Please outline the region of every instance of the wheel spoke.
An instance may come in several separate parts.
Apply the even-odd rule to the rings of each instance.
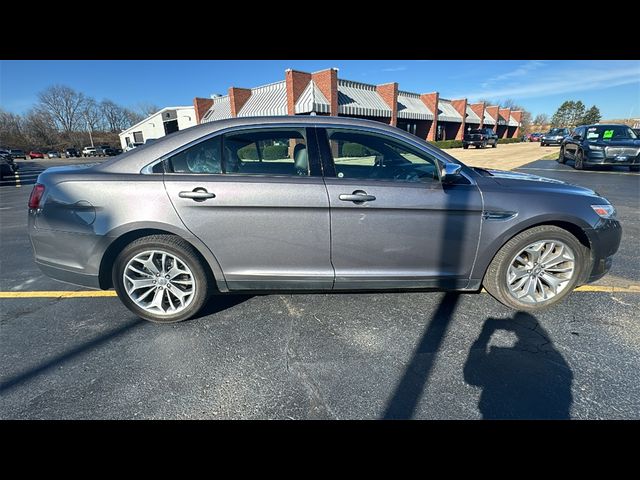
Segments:
[[[509,282],[510,284],[519,279],[528,275],[527,269],[523,268],[516,268],[512,266],[510,269],[510,278]]]
[[[188,274],[188,271],[178,268],[174,263],[174,266],[166,273],[169,275],[169,279],[173,280],[176,276],[184,274]]]
[[[155,280],[151,278],[135,279],[125,275],[125,278],[132,284],[128,291],[131,292],[138,289],[146,287],[153,287]]]
[[[539,261],[540,263],[544,263],[546,258],[548,258],[550,254],[554,251],[556,245],[553,241],[549,244],[545,244],[545,249],[544,253],[540,256]],[[559,246],[559,251],[562,252],[563,248]]]

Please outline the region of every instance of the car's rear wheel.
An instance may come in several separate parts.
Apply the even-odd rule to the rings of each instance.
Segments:
[[[584,168],[584,155],[582,151],[578,150],[576,153],[574,164],[574,168],[577,170],[583,170]]]
[[[541,147],[545,147],[546,145],[546,144],[541,142]]]
[[[153,235],[136,240],[123,249],[114,262],[112,273],[113,286],[124,305],[137,315],[147,320],[160,323],[172,323],[185,320],[197,314],[209,296],[208,277],[194,248],[180,237],[169,235]]]
[[[536,310],[553,305],[565,298],[577,286],[589,257],[588,250],[569,232],[556,226],[542,225],[522,232],[511,239],[498,251],[486,272],[483,284],[486,290],[500,302],[514,309],[529,310]]]
[[[470,145],[466,144],[463,144],[463,149],[468,149],[468,146]]]
[[[559,153],[559,155],[557,159],[557,162],[561,164],[564,164],[566,160],[564,150],[565,149],[561,147]]]
[[[492,145],[492,148],[496,148],[497,146],[497,140],[495,140]]]

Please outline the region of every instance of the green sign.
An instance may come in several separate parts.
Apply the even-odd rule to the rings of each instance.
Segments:
[[[605,130],[603,133],[603,139],[611,139],[613,135],[613,130]]]

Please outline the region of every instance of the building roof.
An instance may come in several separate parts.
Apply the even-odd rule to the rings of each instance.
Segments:
[[[242,107],[238,113],[238,117],[261,116],[274,116],[287,115],[287,101],[286,82],[282,81],[251,89],[251,95],[247,101]]]
[[[434,116],[433,112],[428,108],[420,98],[420,95],[411,92],[399,91],[398,93],[397,106],[397,114],[398,118],[406,119],[427,120],[433,120]]]
[[[496,124],[495,120],[489,113],[485,107],[484,116],[484,120],[483,124],[486,125],[494,125]]]
[[[203,117],[200,123],[205,123],[222,119],[231,118],[230,98],[229,95],[222,96],[213,98],[213,104]]]
[[[453,106],[450,100],[443,99],[439,99],[438,106],[438,120],[462,123],[462,117]]]
[[[514,126],[516,127],[520,125],[518,121],[512,116],[510,115],[509,121],[508,124],[510,126]]]
[[[377,117],[391,117],[392,112],[390,107],[384,101],[377,92],[375,86],[358,82],[338,79],[338,113],[348,115],[357,115]]]
[[[478,124],[482,123],[480,121],[480,117],[473,111],[469,105],[467,105],[466,112],[466,123]]]
[[[129,132],[141,127],[144,123],[148,122],[151,118],[163,113],[164,112],[169,110],[190,109],[193,111],[195,116],[195,107],[192,105],[188,106],[184,106],[166,107],[150,115],[141,121],[122,131],[119,135],[127,134]]]
[[[498,125],[507,125],[508,122],[507,121],[502,115],[499,111],[498,113],[498,117],[497,122]]]
[[[300,96],[295,106],[295,114],[301,114],[313,112],[322,113],[330,113],[330,105],[325,96],[313,80],[311,80]]]

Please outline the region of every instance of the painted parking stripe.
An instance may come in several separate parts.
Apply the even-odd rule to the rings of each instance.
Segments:
[[[15,298],[80,298],[103,297],[117,297],[116,291],[110,290],[105,291],[99,290],[95,291],[8,291],[0,292],[0,299]],[[633,293],[640,294],[640,284],[636,285],[630,285],[626,287],[591,285],[585,285],[577,288],[573,291],[580,292],[618,293]],[[483,288],[482,293],[487,293]]]

